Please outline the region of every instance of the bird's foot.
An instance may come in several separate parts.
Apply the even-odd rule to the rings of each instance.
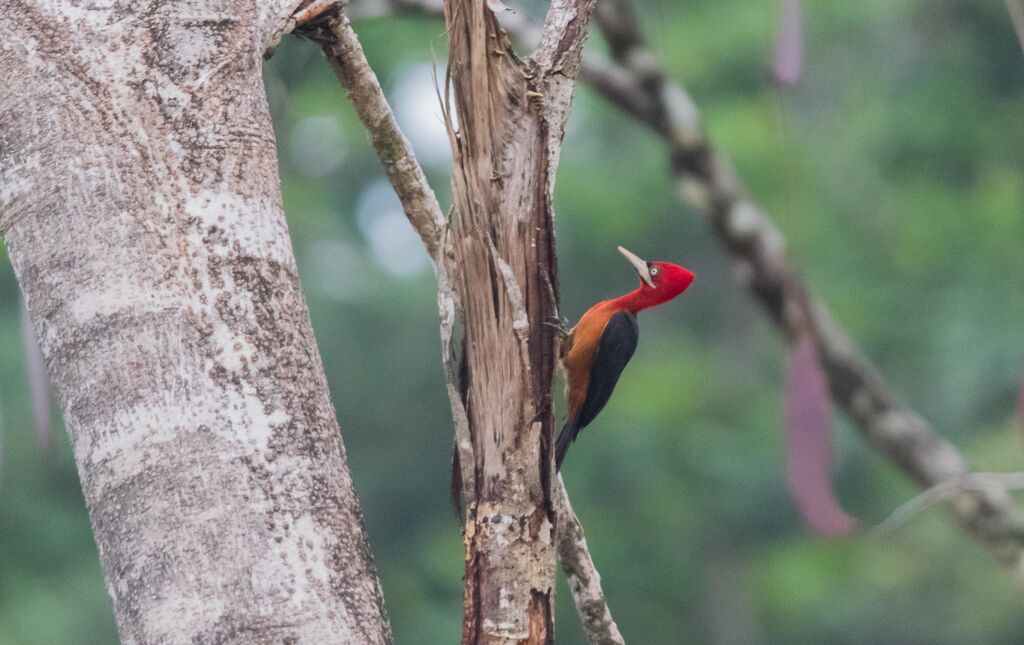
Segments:
[[[563,318],[556,317],[549,321],[544,321],[542,324],[553,328],[562,340],[564,340],[568,338],[570,334],[569,326],[569,321]]]

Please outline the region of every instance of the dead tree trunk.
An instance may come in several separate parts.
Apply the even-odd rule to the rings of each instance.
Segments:
[[[545,643],[553,641],[553,591],[556,572],[551,448],[554,429],[551,394],[556,357],[557,294],[552,195],[560,145],[593,0],[557,0],[551,5],[540,46],[528,59],[518,59],[491,11],[480,0],[447,0],[445,13],[451,40],[448,74],[454,93],[459,130],[452,128],[454,210],[450,225],[451,272],[461,305],[465,338],[461,386],[472,442],[473,463],[461,463],[464,480],[473,482],[465,524],[466,553],[463,643]]]
[[[261,79],[261,55],[293,11],[296,0],[167,3],[149,0],[140,3],[6,2],[0,6],[0,223],[63,409],[123,643],[389,643],[390,634],[280,204],[275,146]]]
[[[378,80],[339,1],[319,5],[311,5],[297,16],[296,25],[300,32],[319,43],[334,68],[360,119],[410,222],[420,235],[426,249],[435,263],[441,328],[443,360],[452,408],[456,439],[454,494],[471,501],[477,497],[475,456],[463,391],[459,387],[451,351],[455,319],[462,316],[449,272],[459,270],[452,262],[453,256],[448,224],[409,143],[400,130]],[[620,645],[624,642],[605,600],[598,573],[588,552],[582,528],[572,509],[560,478],[555,479],[553,493],[557,518],[556,540],[560,558],[585,631],[592,642]],[[470,589],[466,614],[471,617],[464,637],[472,641],[488,638],[476,630],[478,606],[484,594],[474,594]],[[549,459],[550,435],[541,437],[540,458]],[[565,102],[559,110],[564,115],[570,94],[559,92]],[[537,631],[535,638],[550,637],[551,630]],[[542,486],[547,468],[538,466]],[[553,266],[547,266],[542,276],[553,275]],[[554,288],[552,284],[547,297],[554,299]],[[521,590],[533,596],[533,588]],[[475,586],[477,578],[466,578]],[[469,377],[468,372],[461,377],[464,382]],[[478,508],[471,503],[470,512]]]

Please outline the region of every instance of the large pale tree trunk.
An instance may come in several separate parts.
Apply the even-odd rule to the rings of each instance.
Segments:
[[[294,8],[295,1],[146,2],[0,3],[0,225],[63,409],[122,641],[128,643],[382,643],[391,638],[298,276],[281,205],[275,147],[261,79],[261,55]]]

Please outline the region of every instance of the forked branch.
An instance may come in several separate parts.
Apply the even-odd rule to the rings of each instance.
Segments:
[[[455,426],[457,453],[461,468],[464,498],[469,499],[475,493],[473,445],[465,408],[453,364],[452,343],[453,328],[458,312],[458,301],[448,276],[450,257],[446,220],[409,144],[400,131],[378,81],[341,6],[319,7],[312,17],[308,6],[298,28],[321,46],[335,70],[362,122],[411,223],[419,234],[434,261],[438,279],[442,348]],[[589,553],[579,520],[575,515],[559,477],[554,490],[555,505],[559,515],[558,550],[585,631],[594,643],[622,644],[623,640],[612,618],[600,585],[600,579]],[[548,36],[556,42],[578,23],[575,18],[564,22],[556,18]],[[500,257],[495,257],[510,294],[519,293],[511,270]],[[583,41],[579,33],[573,36],[576,62],[560,53],[560,65],[578,65],[578,54]],[[558,112],[558,139],[569,100],[567,95]],[[520,295],[517,301],[521,316],[526,313]],[[555,53],[542,53],[550,60]]]

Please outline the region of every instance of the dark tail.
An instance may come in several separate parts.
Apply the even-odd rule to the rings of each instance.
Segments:
[[[576,426],[576,418],[569,418],[560,433],[557,440],[555,457],[556,465],[556,472],[560,469],[566,453],[569,447],[573,442],[578,434],[579,430]]]

